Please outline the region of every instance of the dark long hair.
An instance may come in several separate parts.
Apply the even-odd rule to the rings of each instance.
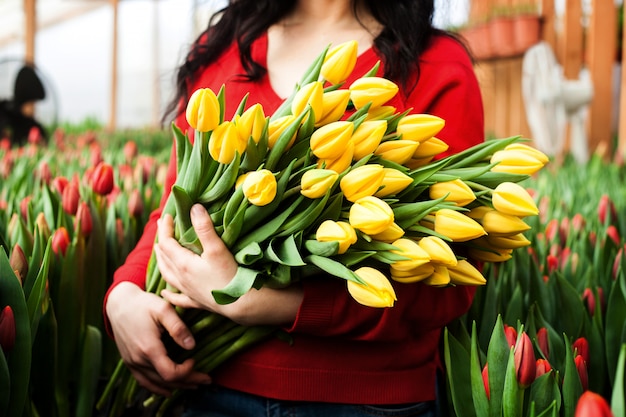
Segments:
[[[209,21],[207,28],[199,35],[177,73],[175,95],[167,107],[162,121],[174,112],[181,111],[180,102],[189,96],[190,79],[201,69],[218,58],[233,41],[237,42],[243,67],[246,72],[243,76],[250,80],[257,80],[266,74],[266,69],[251,58],[251,48],[252,42],[271,26],[290,13],[295,6],[297,0],[229,0],[228,5],[214,14]],[[433,35],[440,30],[433,28],[434,0],[362,0],[375,19],[383,25],[383,30],[374,40],[374,48],[382,55],[385,77],[406,86],[410,73],[418,68],[418,58],[426,48]],[[352,0],[352,8],[357,18],[357,0]]]

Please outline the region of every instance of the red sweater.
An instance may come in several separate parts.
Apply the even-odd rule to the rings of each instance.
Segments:
[[[288,330],[293,338],[293,345],[277,339],[271,339],[239,355],[213,373],[214,383],[245,392],[277,399],[372,404],[410,403],[435,399],[435,370],[440,365],[438,347],[442,327],[466,312],[472,302],[473,290],[469,287],[434,288],[425,285],[393,283],[398,299],[393,308],[379,309],[362,306],[352,299],[343,280],[327,277],[303,282],[304,298],[295,321]],[[471,62],[464,49],[455,40],[439,36],[421,58],[419,82],[408,95],[400,94],[389,103],[401,111],[411,107],[414,113],[430,113],[444,118],[447,124],[438,136],[450,145],[448,153],[460,151],[483,140],[483,113],[481,95]],[[202,72],[191,91],[201,87],[209,87],[216,91],[226,84],[226,117],[232,116],[244,94],[249,93],[248,105],[261,102],[267,115],[272,114],[282,101],[273,90],[267,77],[254,83],[244,81],[235,74],[244,74],[237,47],[233,44],[219,60]],[[158,210],[152,214],[141,239],[124,264],[115,272],[113,287],[124,280],[144,287],[145,273],[156,230],[156,220],[162,213]],[[365,73],[381,58],[371,49],[359,56],[353,75],[346,85]],[[266,63],[267,37],[262,35],[253,46],[253,58],[262,64]],[[169,190],[175,179],[175,158],[172,159],[165,189]],[[188,126],[183,115],[175,122],[185,131]]]

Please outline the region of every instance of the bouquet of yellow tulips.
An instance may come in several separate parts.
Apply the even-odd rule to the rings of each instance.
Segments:
[[[392,307],[396,298],[390,279],[402,283],[420,282],[435,286],[485,284],[476,262],[502,262],[510,258],[514,249],[530,244],[522,233],[529,229],[523,218],[538,214],[537,205],[519,182],[543,167],[548,158],[516,137],[488,141],[457,154],[437,160],[437,155],[447,150],[447,145],[436,137],[446,121],[434,115],[399,113],[384,104],[399,91],[393,82],[376,76],[377,66],[346,88],[340,88],[353,70],[356,61],[357,43],[349,42],[321,52],[287,101],[269,118],[258,103],[247,107],[245,96],[229,121],[224,113],[224,91],[195,90],[188,103],[185,117],[195,132],[193,141],[174,126],[177,148],[178,176],[164,211],[175,218],[175,236],[182,245],[198,253],[202,251],[188,215],[193,204],[200,202],[208,209],[217,231],[240,265],[236,275],[227,287],[212,293],[218,303],[231,303],[253,288],[265,286],[284,287],[310,274],[325,273],[347,281],[347,290],[358,303],[374,307]],[[244,328],[210,312],[180,311],[199,341],[195,355],[198,369],[209,372],[239,350],[275,332],[275,328]],[[119,379],[123,379],[121,391],[126,402],[131,401],[135,392],[131,375],[121,378],[124,366],[120,363],[101,404]],[[157,293],[165,286],[153,256],[148,269],[147,290]],[[120,401],[112,414],[119,415]]]

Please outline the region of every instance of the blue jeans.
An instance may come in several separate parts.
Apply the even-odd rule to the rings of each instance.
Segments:
[[[190,395],[182,417],[320,417],[436,417],[436,402],[425,402],[403,405],[357,405],[273,400],[215,386],[205,387],[201,388],[195,393]]]

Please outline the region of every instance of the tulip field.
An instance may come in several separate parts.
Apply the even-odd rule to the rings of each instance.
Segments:
[[[9,417],[131,415],[148,396],[136,384],[126,393],[125,402],[113,401],[107,382],[120,372],[118,352],[103,327],[102,300],[114,272],[135,244],[150,213],[159,203],[173,139],[169,131],[136,131],[109,133],[100,130],[57,128],[47,145],[34,141],[21,148],[11,148],[8,142],[0,142],[0,275],[0,415]],[[486,285],[478,286],[470,313],[446,327],[441,341],[446,373],[441,382],[441,414],[452,416],[625,416],[626,320],[626,193],[623,164],[594,155],[582,166],[568,157],[548,164],[543,170],[521,183],[539,206],[539,214],[526,220],[532,228],[523,234],[530,244],[520,244],[509,261],[485,264]]]

